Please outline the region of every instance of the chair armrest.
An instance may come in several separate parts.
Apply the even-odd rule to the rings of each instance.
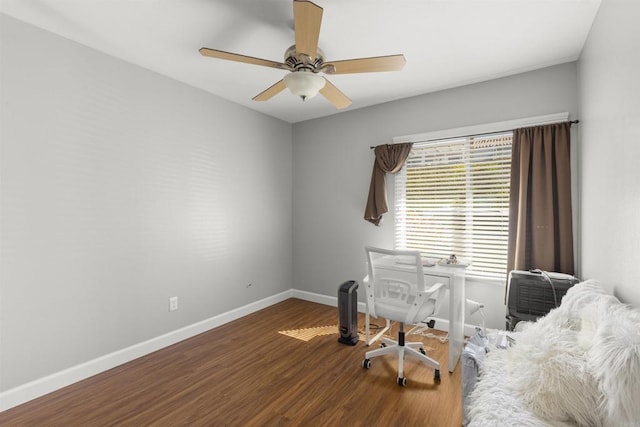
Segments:
[[[423,292],[428,294],[432,294],[440,290],[440,288],[444,287],[445,285],[442,283],[436,283],[429,287],[429,288],[424,290]]]

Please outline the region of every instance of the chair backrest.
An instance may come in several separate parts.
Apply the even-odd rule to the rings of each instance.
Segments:
[[[425,290],[424,272],[420,252],[413,250],[392,250],[369,247],[365,247],[368,264],[368,275],[365,283],[368,313],[375,317],[381,316],[387,319],[403,322],[409,324],[424,320],[434,312],[439,291],[444,285],[438,283]]]

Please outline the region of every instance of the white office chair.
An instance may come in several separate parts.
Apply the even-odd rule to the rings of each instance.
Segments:
[[[426,319],[435,313],[440,292],[444,285],[439,282],[425,290],[422,260],[419,252],[411,250],[390,250],[365,247],[368,263],[368,277],[364,282],[366,294],[368,314],[376,318],[379,316],[399,323],[398,342],[384,337],[380,349],[367,351],[361,367],[370,368],[372,358],[388,354],[398,354],[398,370],[397,383],[403,387],[408,382],[404,376],[404,357],[407,353],[435,369],[434,378],[436,382],[440,382],[440,364],[426,355],[422,342],[405,342],[404,324],[410,325]]]

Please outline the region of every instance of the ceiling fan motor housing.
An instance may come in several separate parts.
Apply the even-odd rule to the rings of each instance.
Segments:
[[[319,47],[316,53],[316,57],[313,59],[306,54],[296,52],[296,45],[293,45],[287,49],[284,56],[284,62],[292,72],[299,71],[310,71],[316,73],[324,71],[324,53]]]
[[[406,61],[403,55],[391,55],[375,57],[349,59],[325,63],[324,53],[318,47],[320,28],[322,19],[323,9],[309,0],[293,0],[293,5],[295,44],[285,51],[284,62],[279,62],[203,47],[199,50],[202,55],[227,60],[290,71],[285,77],[257,95],[253,99],[257,101],[266,101],[287,88],[304,100],[313,97],[319,92],[338,109],[346,108],[351,104],[351,100],[335,86],[319,73],[334,74],[344,74],[395,71],[401,70]]]

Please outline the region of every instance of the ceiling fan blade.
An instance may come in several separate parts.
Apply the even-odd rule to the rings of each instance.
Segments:
[[[296,52],[308,55],[311,59],[315,59],[317,54],[319,36],[322,18],[323,9],[310,1],[296,0],[293,3],[295,40]]]
[[[399,71],[404,67],[406,60],[402,54],[396,55],[364,58],[336,61],[331,61],[324,64],[330,66],[326,68],[326,74],[342,74],[391,71]]]
[[[319,92],[328,100],[338,109],[342,109],[348,107],[352,102],[348,97],[325,78],[325,83],[324,87]]]
[[[253,57],[232,53],[214,49],[210,49],[204,47],[198,50],[204,56],[208,56],[210,57],[240,62],[280,69],[288,69],[285,64],[277,62]]]
[[[251,98],[255,101],[266,101],[279,93],[286,88],[284,81],[285,80],[281,80],[276,83],[253,98]]]

